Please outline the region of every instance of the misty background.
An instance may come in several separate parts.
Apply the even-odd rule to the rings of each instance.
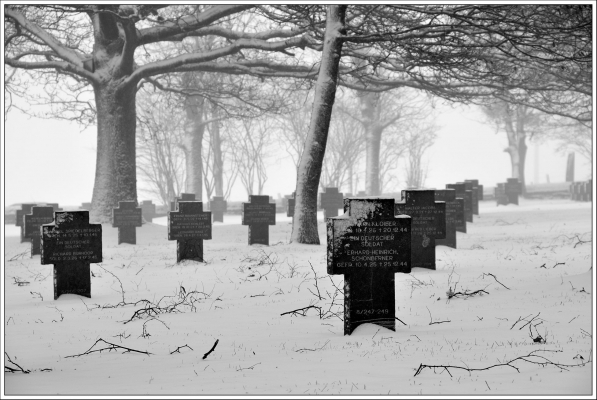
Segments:
[[[9,113],[5,122],[5,204],[32,202],[57,202],[62,205],[78,206],[82,203],[91,201],[95,171],[96,151],[96,126],[82,130],[77,123],[59,120],[32,118],[13,108]],[[427,166],[426,187],[444,188],[445,184],[468,179],[477,179],[486,187],[492,187],[510,177],[511,170],[509,155],[502,150],[508,145],[506,135],[489,124],[478,107],[446,104],[440,101],[435,106],[434,115],[438,129],[436,141],[423,156]],[[566,163],[568,152],[557,151],[558,143],[553,140],[540,142],[529,139],[526,169],[527,184],[565,181]],[[266,158],[268,177],[263,192],[275,198],[293,193],[296,184],[295,169],[290,157],[283,148],[272,143],[279,151],[274,151]],[[578,152],[575,157],[575,181],[590,178],[590,164]],[[157,204],[161,203],[158,197],[147,192],[148,186],[138,175],[138,200],[152,200]],[[238,179],[231,192],[229,201],[247,201],[247,194]],[[405,188],[405,167],[399,169],[396,186],[398,190]],[[364,190],[364,176],[356,190]],[[203,201],[208,201],[204,192]],[[340,188],[346,193],[348,188]]]

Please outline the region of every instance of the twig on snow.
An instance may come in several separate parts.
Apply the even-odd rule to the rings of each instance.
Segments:
[[[219,339],[217,339],[211,349],[206,353],[204,355],[202,358],[203,360],[207,358],[215,349],[218,343],[219,343]]]

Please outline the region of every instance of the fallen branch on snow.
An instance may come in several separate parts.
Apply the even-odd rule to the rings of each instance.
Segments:
[[[583,366],[592,361],[588,361],[577,364],[563,364],[554,362],[543,356],[535,354],[540,351],[551,352],[562,352],[562,350],[535,350],[526,355],[517,357],[505,363],[496,364],[481,368],[472,368],[448,365],[431,365],[421,364],[413,376],[419,375],[423,370],[427,368],[435,370],[435,369],[440,368],[444,370],[452,377],[449,368],[465,370],[469,372],[476,371],[482,371],[497,367],[510,367],[514,369],[518,372],[520,372],[519,368],[511,364],[519,360],[534,364],[543,366],[550,365],[556,366],[562,370],[569,370],[566,368]]]
[[[153,354],[146,351],[142,351],[133,349],[108,342],[100,338],[86,351],[84,353],[68,356],[64,358],[78,357],[96,352],[101,352],[106,350],[109,351],[121,349],[124,350],[122,354],[126,353],[131,352],[139,353],[148,355]],[[103,342],[109,346],[104,348],[98,349],[93,349],[96,345],[101,342]]]

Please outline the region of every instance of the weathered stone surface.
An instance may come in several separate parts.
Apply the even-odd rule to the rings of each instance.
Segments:
[[[373,323],[395,331],[395,302],[394,273],[410,273],[410,234],[411,218],[407,216],[394,216],[394,199],[374,198],[344,198],[347,211],[344,215],[327,219],[327,270],[329,274],[344,274],[344,335],[350,335],[356,327],[364,323]]]
[[[464,199],[460,198],[456,198],[456,194],[454,189],[442,189],[438,190],[435,190],[435,200],[445,202],[446,206],[446,235],[444,239],[435,239],[435,246],[441,245],[453,248],[457,248],[457,237],[456,230],[457,226],[461,226],[466,223],[464,216]]]
[[[41,225],[52,223],[54,219],[54,208],[50,206],[34,206],[31,210],[31,214],[24,215],[24,220],[23,229],[24,237],[31,240],[31,256],[41,254]]]
[[[151,223],[156,214],[156,205],[151,202],[153,201],[149,200],[144,200],[146,201],[142,201],[141,206],[142,212],[142,216],[145,221]]]
[[[454,184],[446,184],[446,189],[456,189],[456,198],[463,198],[465,206],[464,205],[465,218],[466,222],[473,222],[473,208],[472,203],[473,205],[472,190],[466,190],[466,187],[464,183],[456,183]],[[465,229],[462,233],[466,233],[466,224]],[[456,230],[461,231],[460,228]]]
[[[136,227],[142,227],[142,209],[138,207],[135,201],[119,201],[119,207],[113,209],[112,224],[113,227],[118,228],[118,244],[125,243],[136,244]]]
[[[54,264],[54,300],[63,294],[76,294],[86,297],[91,297],[90,263],[102,263],[102,224],[89,224],[89,211],[63,211],[54,213],[55,221],[49,224],[42,225],[41,244],[41,265]]]
[[[211,213],[212,211],[213,222],[223,222],[223,216],[227,209],[227,201],[225,201],[223,196],[213,196],[209,205]]]
[[[395,214],[409,215],[412,219],[411,230],[411,267],[418,267],[436,270],[435,257],[435,239],[445,239],[446,231],[445,202],[435,201],[435,191],[427,189],[418,189],[414,190],[402,190],[402,202],[395,203]]]
[[[328,218],[338,216],[338,209],[342,209],[344,205],[343,200],[343,194],[339,192],[337,187],[325,187],[323,193],[320,193],[320,198],[319,200],[320,206],[323,210],[324,220]]]
[[[249,225],[249,230],[248,241],[249,245],[260,244],[269,245],[269,225],[276,225],[275,216],[276,216],[275,207],[275,203],[270,203],[270,196],[249,195],[249,203],[243,203],[242,220],[242,225]]]
[[[177,204],[178,211],[172,211],[168,212],[168,240],[177,240],[177,262],[184,260],[204,261],[203,256],[203,240],[210,240],[212,236],[211,212],[203,212],[203,202],[189,201],[179,201]]]

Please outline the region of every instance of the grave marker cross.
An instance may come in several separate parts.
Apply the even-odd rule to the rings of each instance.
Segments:
[[[522,186],[521,182],[519,182],[518,178],[508,178],[504,186],[505,193],[508,198],[508,203],[519,205],[519,195],[522,194]]]
[[[395,296],[394,273],[410,273],[410,237],[411,218],[407,216],[394,216],[394,199],[374,198],[344,198],[346,212],[342,216],[326,219],[327,235],[327,270],[329,274],[344,274],[344,335],[350,335],[356,327],[364,323],[373,323],[395,331]]]
[[[494,194],[496,201],[496,206],[509,204],[509,199],[505,192],[505,183],[498,183],[495,188],[494,190]]]
[[[156,205],[152,203],[152,200],[144,200],[146,201],[142,201],[141,206],[142,212],[142,216],[145,221],[151,223],[156,214]]]
[[[465,180],[464,182],[466,191],[467,190],[471,190],[472,194],[472,213],[475,215],[479,215],[479,199],[478,195],[479,191],[477,186],[474,182],[473,180]]]
[[[464,183],[457,183],[453,184],[446,184],[446,189],[456,189],[456,198],[464,198],[464,213],[466,222],[473,222],[473,208],[472,190],[466,190],[466,187]],[[466,223],[464,226],[464,230],[456,229],[466,234]]]
[[[466,224],[464,217],[464,199],[460,198],[456,198],[456,194],[454,189],[446,189],[442,190],[435,190],[435,201],[444,201],[446,204],[446,235],[445,239],[436,239],[435,243],[436,246],[441,245],[453,248],[457,248],[457,226],[461,226]]]
[[[64,211],[53,214],[55,218],[53,223],[42,225],[41,240],[41,265],[54,264],[54,297],[55,301],[61,294],[76,294],[91,298],[90,263],[102,263],[102,224],[89,224],[89,211]]]
[[[119,208],[114,208],[113,211],[112,226],[118,229],[118,244],[125,243],[136,244],[136,227],[142,227],[142,209],[137,207],[136,201],[119,201]]]
[[[195,195],[194,193],[182,193],[181,192],[180,197],[176,197],[175,200],[171,202],[171,203],[170,211],[177,211],[178,209],[178,202],[183,201],[194,201],[196,200]]]
[[[477,188],[477,196],[479,201],[481,201],[484,199],[483,194],[483,185],[480,185],[478,179],[472,179],[468,180],[465,180],[465,182],[472,182],[474,187],[475,185]]]
[[[287,216],[290,217],[294,217],[295,201],[296,192],[293,192],[292,195],[289,196],[289,195],[286,196],[288,200],[287,201]]]
[[[225,201],[223,196],[213,196],[210,202],[210,210],[212,213],[213,218],[213,222],[223,222],[223,215],[227,210],[227,202]]]
[[[441,239],[445,238],[446,230],[445,202],[441,202],[435,201],[435,190],[419,189],[402,191],[402,202],[395,203],[395,214],[401,214],[408,215],[412,218],[411,235],[411,267],[418,267],[436,270],[435,259],[435,239]]]
[[[189,201],[179,201],[177,207],[179,211],[172,211],[168,212],[168,240],[177,240],[177,262],[187,259],[197,261],[204,261],[203,256],[203,240],[210,240],[212,237],[211,212],[203,212],[203,202]]]
[[[25,237],[31,240],[31,256],[41,254],[41,226],[44,224],[48,224],[52,222],[54,218],[54,208],[50,206],[34,206],[31,210],[31,214],[24,215],[24,224],[23,229]]]
[[[269,196],[249,195],[249,203],[243,203],[242,220],[242,225],[249,225],[248,240],[249,245],[258,244],[262,244],[269,245],[269,225],[275,225],[275,215],[276,217],[275,203],[270,203],[270,199]]]
[[[31,238],[26,238],[24,234],[24,223],[23,216],[31,213],[31,208],[38,204],[22,204],[20,210],[16,210],[16,218],[15,225],[20,227],[20,243],[31,242]]]
[[[343,208],[344,204],[343,199],[343,194],[339,192],[337,187],[325,187],[323,193],[320,193],[320,204],[323,211],[324,216],[324,220],[328,218],[338,216],[338,209]]]

